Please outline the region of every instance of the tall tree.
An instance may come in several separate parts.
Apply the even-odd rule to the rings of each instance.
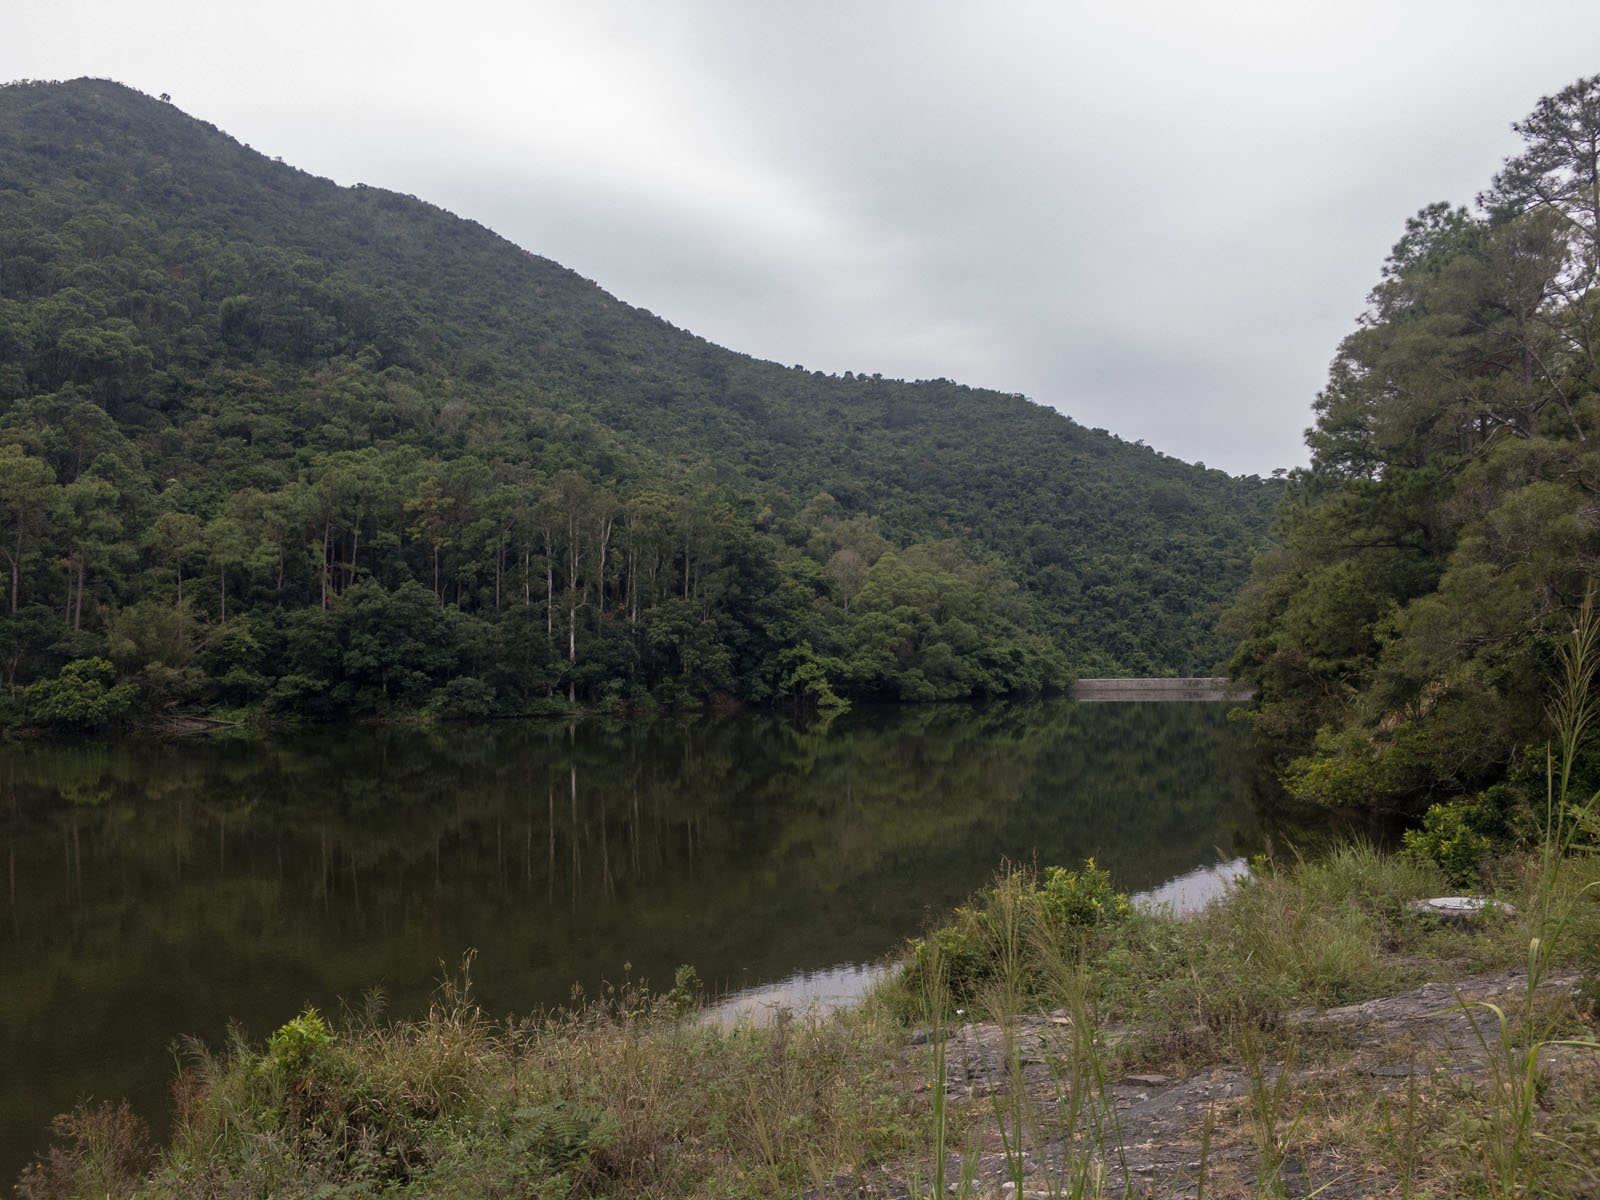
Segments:
[[[86,579],[91,562],[103,564],[123,534],[123,525],[118,515],[119,493],[110,482],[94,474],[80,476],[61,489],[58,511],[60,535],[71,549],[66,561],[68,577],[68,601],[65,621],[75,630],[81,629]]]
[[[21,567],[30,545],[45,535],[49,527],[51,515],[56,509],[58,488],[54,473],[46,463],[25,453],[21,447],[13,444],[0,446],[0,550],[10,569],[9,608],[13,616],[17,614],[21,592]]]
[[[1599,410],[1593,349],[1597,313],[1595,232],[1600,226],[1600,76],[1545,99],[1518,129],[1525,143],[1480,198],[1480,213],[1434,204],[1407,223],[1357,330],[1342,342],[1308,437],[1312,467],[1295,475],[1279,517],[1282,550],[1263,559],[1234,613],[1242,639],[1232,668],[1261,687],[1257,727],[1277,740],[1291,788],[1307,798],[1418,811],[1442,792],[1471,791],[1503,777],[1525,744],[1541,736],[1543,655],[1600,562],[1600,455],[1590,448]]]
[[[161,514],[146,533],[144,542],[158,561],[165,564],[172,570],[175,584],[175,604],[181,610],[183,603],[184,564],[204,554],[203,528],[199,518],[192,513],[170,510]]]

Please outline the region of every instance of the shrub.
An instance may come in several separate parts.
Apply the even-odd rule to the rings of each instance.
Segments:
[[[1455,886],[1474,886],[1481,882],[1481,864],[1490,847],[1489,840],[1472,827],[1472,814],[1466,801],[1456,800],[1432,805],[1425,814],[1422,828],[1405,831],[1403,842],[1405,854],[1416,862],[1436,864]]]
[[[125,1100],[116,1105],[106,1102],[92,1110],[81,1102],[72,1112],[55,1117],[50,1128],[59,1143],[22,1171],[14,1191],[21,1200],[59,1200],[81,1195],[110,1195],[131,1192],[152,1155],[148,1129]]]
[[[304,1012],[279,1028],[268,1040],[266,1051],[257,1067],[259,1071],[291,1086],[298,1086],[314,1074],[326,1062],[327,1052],[334,1039],[333,1031],[314,1008],[307,1008]]]
[[[1097,867],[1090,857],[1081,871],[1069,871],[1060,867],[1048,868],[1044,885],[1038,889],[1039,899],[1047,914],[1057,922],[1068,927],[1090,928],[1123,920],[1132,912],[1132,905],[1127,895],[1114,890],[1109,872]]]
[[[978,894],[971,905],[956,909],[951,922],[910,943],[910,957],[901,971],[899,1012],[913,1012],[917,1000],[941,985],[955,1002],[969,1003],[981,996],[985,984],[999,980],[1028,993],[1038,993],[1059,978],[1064,953],[1070,958],[1083,948],[1085,934],[1118,925],[1133,912],[1128,896],[1113,889],[1110,873],[1098,868],[1091,858],[1081,870],[1048,867],[1042,883],[1033,870],[1014,871],[1000,876],[994,885]]]
[[[41,680],[24,689],[24,704],[29,719],[41,725],[54,728],[77,730],[95,729],[114,721],[126,713],[132,703],[133,691],[127,684],[115,684],[115,667],[103,657],[75,659],[63,666],[55,679]]]
[[[663,1010],[674,1015],[685,1015],[698,1009],[704,1001],[705,986],[693,964],[681,964],[676,968],[673,988],[662,996],[660,1002]]]
[[[463,676],[451,679],[447,684],[433,692],[429,706],[435,716],[448,720],[487,718],[494,710],[496,694],[494,689],[477,677]]]
[[[950,996],[961,1001],[970,999],[979,984],[992,975],[993,963],[979,950],[978,912],[964,908],[956,911],[956,923],[935,929],[925,938],[912,939],[911,958],[902,971],[903,987],[913,1001],[940,983]]]

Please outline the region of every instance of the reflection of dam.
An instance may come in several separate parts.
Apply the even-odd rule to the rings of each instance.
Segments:
[[[1251,699],[1255,695],[1251,685],[1231,682],[1225,677],[1188,677],[1184,678],[1097,678],[1079,679],[1072,686],[1070,693],[1073,699],[1082,702],[1111,701],[1170,701],[1237,702]]]

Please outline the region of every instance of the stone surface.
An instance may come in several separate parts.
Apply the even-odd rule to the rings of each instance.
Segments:
[[[1185,1200],[1195,1196],[1202,1153],[1201,1128],[1206,1112],[1247,1107],[1254,1076],[1245,1064],[1224,1061],[1182,1079],[1155,1073],[1127,1076],[1106,1088],[1123,1151],[1084,1165],[1081,1146],[1069,1145],[1053,1120],[1069,1099],[1073,1031],[1040,1014],[1018,1020],[1009,1031],[988,1023],[955,1026],[946,1049],[945,1097],[954,1106],[974,1104],[989,1114],[967,1153],[947,1156],[946,1179],[957,1180],[970,1170],[976,1198],[1017,1197],[1004,1147],[1014,1136],[1002,1132],[994,1115],[1006,1112],[1010,1054],[1020,1061],[1022,1086],[1045,1140],[1021,1151],[1022,1196],[1071,1194],[1063,1182],[1086,1177],[1092,1193]],[[1426,1080],[1479,1075],[1485,1070],[1485,1046],[1498,1036],[1485,1022],[1484,1002],[1507,1006],[1526,992],[1526,972],[1510,971],[1431,984],[1391,996],[1325,1010],[1305,1009],[1287,1014],[1272,1044],[1280,1048],[1299,1034],[1342,1047],[1337,1064],[1295,1066],[1292,1087],[1313,1088],[1329,1073],[1360,1076],[1378,1093],[1394,1093],[1401,1104],[1414,1075]],[[1302,1130],[1281,1184],[1286,1196],[1347,1200],[1392,1192],[1394,1184],[1375,1164],[1351,1163],[1337,1144],[1322,1146]],[[905,1200],[926,1195],[931,1163],[876,1167],[805,1192],[808,1200],[871,1196]],[[1209,1146],[1207,1195],[1256,1195],[1255,1155],[1247,1137]],[[1549,995],[1569,994],[1580,976],[1575,972],[1555,972],[1542,982]],[[1271,1087],[1280,1073],[1278,1063],[1260,1063],[1260,1079]],[[1554,1071],[1564,1059],[1553,1049],[1540,1063]],[[1105,1028],[1099,1034],[1114,1043],[1124,1032]]]
[[[1476,896],[1447,896],[1412,901],[1408,907],[1413,914],[1430,916],[1444,923],[1465,927],[1470,927],[1486,916],[1514,916],[1514,907],[1503,902]]]

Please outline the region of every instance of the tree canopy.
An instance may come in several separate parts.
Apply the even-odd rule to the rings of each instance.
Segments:
[[[1555,640],[1564,634],[1595,576],[1600,540],[1600,363],[1596,359],[1600,295],[1600,75],[1544,99],[1516,129],[1524,143],[1470,210],[1440,202],[1409,219],[1356,328],[1340,345],[1308,436],[1312,466],[1294,474],[1278,518],[1279,547],[1262,559],[1233,616],[1242,641],[1232,669],[1262,687],[1257,726],[1275,739],[1292,787],[1308,798],[1419,812],[1431,802],[1535,775],[1542,794],[1542,766],[1523,751],[1547,736],[1544,702]]]

